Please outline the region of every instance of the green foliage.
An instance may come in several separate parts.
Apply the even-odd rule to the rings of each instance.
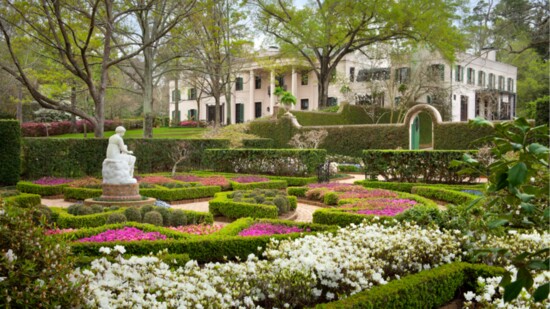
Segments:
[[[66,177],[101,176],[101,171],[107,145],[107,139],[56,139],[26,138],[22,140],[23,158],[23,175],[28,178],[39,178],[45,176]],[[133,150],[138,160],[136,166],[140,173],[146,173],[171,170],[173,162],[169,155],[171,151],[177,147],[177,141],[172,139],[125,139],[128,148]],[[204,149],[211,148],[221,148],[229,146],[229,141],[225,140],[192,139],[186,140],[190,145],[187,159],[178,166],[189,169],[194,168],[199,169],[203,167],[201,162]]]
[[[139,209],[135,207],[128,207],[130,208],[125,209],[124,214],[126,217],[128,221],[138,222],[142,222],[142,217],[141,213]]]
[[[0,245],[2,257],[0,261],[0,301],[0,307],[7,308],[38,308],[46,305],[52,307],[70,308],[82,306],[83,295],[81,295],[79,286],[82,282],[74,282],[69,278],[74,269],[73,262],[70,257],[70,249],[64,242],[45,236],[43,228],[33,222],[31,210],[7,206],[0,207],[3,213],[0,217]]]
[[[273,180],[279,180],[286,181],[288,186],[303,186],[312,183],[316,183],[317,181],[317,177],[313,176],[314,177],[294,177],[276,176],[266,175],[265,177],[270,179]]]
[[[482,127],[472,126],[465,122],[444,122],[442,123],[434,123],[434,133],[433,148],[439,150],[459,150],[476,149],[483,144],[475,141],[479,138],[492,135],[495,131],[490,127]]]
[[[78,188],[72,187],[68,187],[68,186],[63,188],[63,193],[65,201],[66,200],[83,200],[91,198],[99,198],[102,194],[102,190],[100,189]]]
[[[343,103],[339,106],[330,107],[321,111],[298,111],[292,110],[291,112],[296,118],[301,126],[316,126],[339,125],[364,124],[373,124],[373,119],[369,113],[367,113],[367,108],[364,106],[347,104]],[[383,114],[387,112],[387,110],[381,109],[376,109],[374,116],[374,120],[381,118]]]
[[[233,190],[250,190],[258,188],[259,189],[286,189],[287,187],[287,182],[284,180],[269,180],[271,181],[261,182],[241,183],[230,181],[231,186]]]
[[[512,121],[494,124],[478,117],[472,123],[482,126],[494,126],[495,136],[483,139],[492,142],[493,146],[491,150],[496,159],[489,166],[490,175],[488,179],[489,185],[486,191],[487,198],[485,203],[486,215],[490,220],[489,227],[496,227],[507,224],[518,227],[534,227],[546,229],[550,215],[548,194],[550,190],[549,183],[550,174],[548,161],[550,150],[546,147],[533,141],[539,138],[549,139],[548,125],[533,127],[525,118],[519,118]],[[455,161],[456,165],[465,167],[462,172],[466,174],[479,173],[486,169],[478,161],[469,156],[465,155],[462,161]]]
[[[305,197],[306,192],[310,189],[307,187],[290,187],[288,188],[287,189],[287,194],[290,195],[298,197]]]
[[[258,119],[249,123],[249,132],[260,137],[265,138],[271,138],[273,142],[275,148],[284,148],[288,147],[288,143],[293,136],[300,131],[292,125],[292,120],[288,117],[282,117],[276,120],[270,119]]]
[[[177,210],[173,210],[172,213],[170,224],[172,226],[183,226],[187,224],[187,217],[186,213],[183,210],[179,209],[175,209]]]
[[[128,221],[127,220],[126,216],[122,213],[115,212],[110,214],[109,215],[106,221],[106,224],[110,224],[121,223]]]
[[[155,210],[151,211],[146,213],[145,214],[143,218],[143,222],[146,223],[152,224],[158,226],[162,226],[163,224],[163,218],[161,214],[157,211],[153,211]]]
[[[278,210],[276,206],[265,205],[246,202],[236,202],[228,197],[231,193],[222,192],[220,193],[216,193],[215,198],[209,201],[209,211],[214,216],[222,215],[229,218],[233,219],[245,217],[260,218],[278,218]]]
[[[338,203],[338,197],[337,193],[333,192],[329,192],[325,194],[323,198],[323,203],[327,205],[337,205]]]
[[[460,183],[474,180],[477,175],[470,176],[466,175],[460,175],[457,168],[451,167],[451,162],[460,158],[467,152],[463,151],[435,151],[413,150],[365,150],[363,153],[363,161],[365,164],[365,174],[366,178],[376,179],[380,174],[386,181],[411,182],[438,183]]]
[[[0,119],[0,186],[4,186],[15,185],[20,180],[21,168],[21,136],[20,125],[17,120],[8,120]]]
[[[244,139],[242,140],[243,146],[243,148],[247,148],[266,149],[272,148],[274,147],[274,143],[272,139],[268,138],[259,138],[255,139]]]
[[[163,227],[150,224],[133,222],[125,222],[123,223],[109,224],[96,227],[81,228],[75,231],[60,234],[52,235],[52,237],[61,239],[70,240],[76,240],[87,237],[93,236],[108,230],[114,230],[121,229],[125,227],[134,227],[139,229],[145,232],[158,232],[162,234],[167,236],[167,238],[177,239],[186,239],[192,236]],[[99,252],[87,254],[93,256],[100,254]],[[143,253],[146,255],[153,251]],[[98,243],[103,245],[104,247],[106,243]],[[157,250],[153,252],[157,252],[161,250]],[[122,245],[126,242],[121,242]]]
[[[546,124],[546,125],[550,125],[550,96],[546,96],[538,99],[533,103],[536,107],[535,124],[538,126]]]
[[[214,194],[221,191],[221,188],[218,186],[196,186],[198,187],[178,188],[170,189],[146,188],[140,189],[140,195],[159,199],[165,201],[174,201],[190,199],[194,199],[214,196]]]
[[[105,225],[110,215],[114,213],[123,214],[125,210],[123,209],[112,211],[87,215],[76,215],[68,213],[68,209],[51,207],[50,208],[55,215],[56,219],[55,220],[57,227],[62,228],[73,228],[96,227]]]
[[[369,188],[378,188],[411,193],[413,187],[426,186],[433,188],[439,188],[443,189],[456,191],[467,190],[475,190],[484,191],[484,184],[464,184],[460,185],[442,184],[432,184],[418,183],[396,182],[386,182],[374,180],[360,180],[353,183]]]
[[[379,285],[341,300],[325,304],[318,305],[316,308],[373,308],[388,308],[388,304],[391,304],[391,308],[437,308],[442,306],[454,299],[456,294],[462,291],[465,287],[477,286],[477,278],[481,276],[488,277],[501,275],[505,272],[502,268],[458,262],[456,262],[404,277],[399,280],[393,280],[384,285]]]
[[[302,176],[311,175],[315,173],[318,166],[324,163],[327,151],[319,149],[210,149],[205,152],[205,163],[216,171],[261,174],[268,174],[288,176]]]
[[[41,204],[41,199],[40,195],[35,194],[31,194],[24,193],[20,194],[4,198],[5,205],[8,206],[14,206],[22,208],[32,208],[37,205]]]
[[[443,201],[455,204],[468,204],[479,198],[479,196],[458,191],[450,190],[436,187],[424,186],[416,186],[411,189],[411,193],[436,200]]]

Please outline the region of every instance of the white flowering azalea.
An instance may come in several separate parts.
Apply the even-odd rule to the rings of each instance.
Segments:
[[[265,249],[262,260],[251,253],[244,262],[209,263],[200,267],[196,261],[190,261],[183,267],[172,270],[155,256],[133,257],[126,259],[119,256],[113,264],[104,258],[93,261],[90,269],[74,274],[88,281],[86,304],[91,307],[108,308],[118,307],[199,308],[222,308],[301,307],[335,299],[344,295],[350,295],[406,274],[416,272],[460,259],[465,238],[453,231],[441,231],[437,229],[426,229],[407,223],[390,227],[375,225],[359,225],[341,229],[335,233],[321,233],[292,240],[273,240]],[[122,253],[126,251],[115,247],[115,251]]]

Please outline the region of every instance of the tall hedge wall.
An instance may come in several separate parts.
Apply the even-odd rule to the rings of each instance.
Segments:
[[[545,97],[535,100],[536,115],[535,116],[535,123],[537,126],[546,124],[550,125],[550,96],[545,96]]]
[[[294,127],[289,117],[283,117],[278,119],[262,119],[254,121],[249,124],[249,132],[260,137],[265,138],[269,138],[273,140],[273,148],[287,148],[290,140],[295,134],[299,132],[299,129]]]
[[[21,156],[21,134],[19,122],[16,120],[0,120],[0,186],[5,185],[15,185],[20,180]]]
[[[476,149],[479,144],[474,142],[477,139],[494,134],[494,129],[488,126],[474,126],[466,122],[444,122],[440,124],[434,123],[434,149],[443,150],[457,150]]]
[[[368,107],[368,114],[365,106],[355,105],[351,105],[343,102],[338,112],[334,113],[329,112],[311,111],[290,111],[297,119],[301,126],[307,126],[341,125],[364,124],[372,124],[373,122],[382,123],[390,123],[389,109],[381,108],[375,108],[373,112],[372,107]]]
[[[101,176],[102,163],[105,158],[108,139],[61,139],[23,138],[23,173],[24,177],[31,179],[47,176],[67,177],[96,176]],[[176,145],[177,140],[173,139],[124,139],[129,149],[133,150],[137,159],[136,168],[139,173],[146,173],[170,170],[173,165],[168,153],[173,150]],[[177,166],[198,169],[202,168],[202,158],[204,149],[229,147],[229,140],[217,140],[193,139],[188,141],[192,144],[188,159]]]

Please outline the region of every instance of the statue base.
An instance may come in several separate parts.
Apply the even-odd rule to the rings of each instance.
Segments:
[[[103,183],[102,185],[103,193],[100,198],[96,199],[93,198],[84,200],[84,205],[89,205],[96,204],[106,206],[118,206],[122,207],[127,206],[136,206],[151,205],[155,203],[156,199],[152,198],[143,198],[139,193],[139,184],[135,183],[127,184],[109,184]]]

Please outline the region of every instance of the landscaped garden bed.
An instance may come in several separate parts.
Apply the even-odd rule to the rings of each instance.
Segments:
[[[256,189],[254,190],[216,193],[215,198],[209,201],[209,211],[215,216],[221,215],[233,219],[245,217],[260,218],[275,218],[288,212],[296,210],[297,204],[297,199],[293,196],[287,196],[284,192],[271,189]]]

